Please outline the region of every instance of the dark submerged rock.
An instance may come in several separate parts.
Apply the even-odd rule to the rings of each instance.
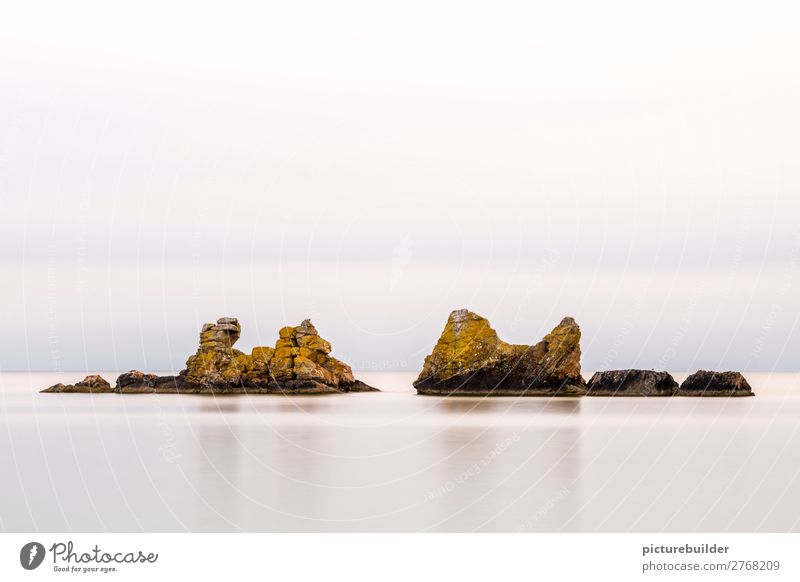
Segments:
[[[418,393],[431,395],[554,396],[578,396],[584,394],[585,382],[580,373],[580,329],[574,319],[566,317],[541,341],[533,346],[509,344],[501,340],[486,319],[466,309],[453,311],[432,353],[426,357],[423,368],[414,385]]]
[[[586,396],[593,396],[672,396],[676,394],[678,389],[678,384],[668,372],[658,372],[650,370],[637,370],[629,369],[627,370],[599,371],[594,374],[586,386]]]
[[[679,388],[679,395],[683,396],[706,397],[731,397],[754,396],[751,386],[741,373],[732,371],[718,372],[701,370],[686,378]]]
[[[73,385],[65,385],[60,383],[43,390],[40,392],[47,393],[112,393],[114,391],[109,383],[99,375],[90,375]]]

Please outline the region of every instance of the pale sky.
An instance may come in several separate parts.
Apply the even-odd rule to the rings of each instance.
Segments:
[[[426,2],[23,2],[5,6],[0,24],[0,275],[2,279],[0,370],[179,369],[196,346],[200,325],[222,316],[239,316],[244,329],[239,348],[274,344],[279,327],[310,317],[340,357],[358,369],[419,369],[452,309],[467,307],[490,318],[502,338],[517,343],[535,343],[565,315],[574,316],[583,328],[583,368],[799,370],[800,364],[800,39],[794,2]]]

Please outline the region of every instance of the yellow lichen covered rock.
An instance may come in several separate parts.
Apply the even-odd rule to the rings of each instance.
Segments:
[[[197,352],[187,360],[186,367],[178,378],[179,392],[213,392],[217,393],[236,392],[336,393],[354,391],[370,391],[374,389],[356,380],[350,367],[329,355],[331,351],[331,344],[320,336],[310,320],[306,320],[296,327],[285,327],[281,329],[275,347],[255,347],[249,355],[233,348],[240,335],[241,329],[237,320],[233,318],[221,318],[214,324],[205,324],[200,333],[200,346]]]
[[[347,389],[356,383],[351,368],[345,364],[328,355],[331,351],[331,344],[320,337],[310,320],[306,320],[296,327],[285,327],[280,330],[273,357],[270,363],[270,370],[272,377],[286,388],[303,388],[318,391],[325,391],[326,387],[336,390]]]
[[[253,347],[251,354],[252,368],[251,372],[256,375],[268,375],[269,371],[269,364],[273,357],[275,349],[271,347]]]
[[[581,395],[584,391],[585,382],[580,373],[580,330],[573,318],[566,318],[541,341],[533,346],[509,344],[501,340],[486,319],[466,309],[453,311],[432,353],[426,357],[422,371],[414,384],[420,394],[509,395]]]

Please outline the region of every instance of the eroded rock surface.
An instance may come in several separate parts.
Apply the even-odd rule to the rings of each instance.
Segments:
[[[200,346],[197,352],[187,360],[186,368],[177,378],[178,390],[184,392],[279,392],[308,394],[371,391],[376,390],[354,378],[351,367],[331,356],[331,344],[320,336],[310,320],[306,320],[296,327],[284,327],[279,332],[279,337],[274,347],[259,346],[253,348],[249,355],[233,348],[241,333],[239,322],[233,318],[221,318],[214,324],[205,324],[200,335]]]
[[[117,378],[114,391],[118,393],[126,394],[145,393],[172,393],[178,391],[178,376],[160,376],[153,374],[146,373],[136,370],[132,370],[122,374]]]
[[[741,373],[732,371],[718,372],[701,370],[688,377],[681,385],[678,394],[684,396],[718,397],[745,396],[753,396],[754,394],[750,385]]]
[[[115,392],[124,393],[153,392],[159,377],[154,374],[149,374],[136,370],[132,370],[117,377],[115,384]]]
[[[241,327],[237,319],[225,317],[203,325],[200,334],[198,351],[188,358],[185,369],[177,376],[159,376],[134,370],[119,375],[114,388],[98,376],[90,376],[75,386],[59,384],[42,391],[50,392],[187,393],[271,393],[310,394],[378,391],[353,377],[351,367],[331,356],[331,344],[320,336],[310,320],[306,320],[296,327],[281,328],[275,347],[254,347],[249,355],[233,347],[241,335]]]
[[[198,351],[187,359],[185,368],[179,375],[182,391],[193,392],[214,391],[218,392],[235,391],[241,392],[244,384],[244,376],[252,367],[251,357],[232,347],[241,335],[241,328],[237,319],[225,317],[217,320],[217,324],[209,323],[204,324],[200,332]]]
[[[73,385],[69,384],[67,385],[60,383],[45,389],[41,392],[50,393],[110,393],[114,391],[108,381],[107,381],[99,375],[90,375]]]
[[[669,373],[649,370],[641,370],[629,369],[627,370],[616,370],[596,372],[587,384],[586,396],[637,396],[641,397],[660,396],[674,396],[678,390],[678,384]]]
[[[426,357],[422,371],[414,384],[419,394],[458,395],[580,395],[584,393],[585,382],[580,373],[580,329],[574,319],[567,317],[538,343],[532,346],[508,344],[501,339],[486,319],[466,309],[452,311],[432,354]]]

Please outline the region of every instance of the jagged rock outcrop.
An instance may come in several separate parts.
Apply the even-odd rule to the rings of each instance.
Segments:
[[[636,396],[640,397],[661,396],[672,396],[676,394],[678,389],[678,384],[668,372],[658,372],[650,370],[640,370],[628,369],[596,372],[588,382],[586,396]]]
[[[356,382],[350,367],[342,362],[330,356],[331,344],[320,337],[310,320],[306,320],[296,327],[285,327],[280,330],[279,337],[268,365],[271,378],[285,389],[317,390],[328,386],[338,390],[344,387],[351,388]],[[361,389],[360,384],[356,389]]]
[[[320,336],[310,320],[306,320],[296,327],[281,328],[275,347],[255,347],[249,355],[233,347],[241,335],[241,326],[236,318],[220,318],[215,324],[207,323],[201,328],[198,351],[188,358],[185,369],[177,376],[159,376],[134,370],[119,375],[114,388],[98,376],[90,376],[74,386],[56,385],[42,392],[116,392],[125,394],[144,393],[269,393],[310,394],[378,391],[353,377],[353,371],[348,365],[331,356],[331,344]]]
[[[701,370],[686,378],[680,387],[678,394],[682,396],[721,397],[730,397],[753,396],[754,394],[750,385],[741,373],[732,371],[718,372]]]
[[[41,391],[45,393],[112,393],[114,391],[108,381],[107,381],[99,375],[90,375],[73,385],[66,385],[59,383]]]
[[[204,324],[200,332],[198,351],[187,359],[186,367],[179,375],[183,391],[203,392],[207,390],[220,392],[241,390],[244,383],[243,376],[252,366],[251,357],[232,347],[241,335],[241,328],[236,318],[219,318],[216,324],[208,323]]]
[[[179,375],[180,391],[247,392],[332,393],[376,390],[354,379],[351,367],[330,356],[331,344],[320,336],[310,320],[306,320],[296,327],[285,327],[281,329],[275,347],[255,347],[249,355],[233,348],[241,332],[238,320],[224,317],[213,324],[206,324],[201,331],[200,346],[196,354],[187,359],[187,368]]]
[[[454,395],[492,395],[496,396],[515,395],[553,395],[570,396],[584,394],[585,382],[580,373],[580,329],[574,319],[567,317],[538,343],[532,346],[509,344],[501,340],[486,319],[466,309],[452,311],[432,354],[426,357],[422,371],[414,384],[419,394]]]

